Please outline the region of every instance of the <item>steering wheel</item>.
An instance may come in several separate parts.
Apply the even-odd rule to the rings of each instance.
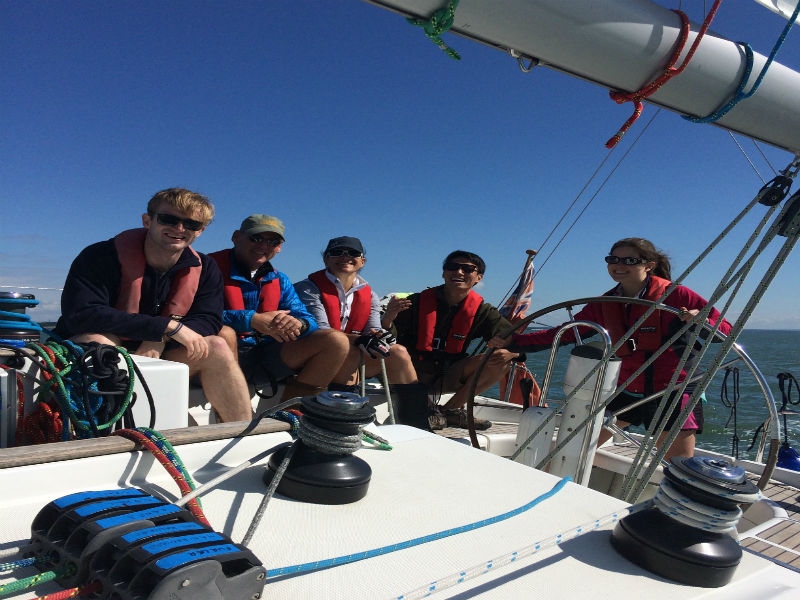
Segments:
[[[770,440],[768,453],[764,469],[758,483],[758,487],[763,490],[769,482],[777,463],[780,446],[780,439],[779,424],[776,406],[759,370],[741,347],[734,343],[731,348],[745,363],[759,382],[762,390],[770,417],[774,421],[773,436]],[[600,296],[583,298],[561,302],[538,310],[516,324],[510,329],[499,335],[507,337],[517,330],[523,329],[532,321],[555,311],[591,303],[613,303],[636,304],[648,307],[655,306],[657,310],[662,310],[677,315],[679,310],[666,305],[642,299],[614,296]],[[473,447],[480,448],[474,422],[474,401],[476,393],[476,386],[484,367],[494,350],[490,348],[483,356],[470,382],[466,407],[469,436]],[[724,342],[728,337],[716,330],[714,334],[717,340]],[[706,322],[702,326],[709,332],[713,332],[713,327]]]

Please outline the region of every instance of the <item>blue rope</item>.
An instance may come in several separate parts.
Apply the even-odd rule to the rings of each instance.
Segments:
[[[269,418],[286,422],[291,425],[291,435],[296,436],[299,429],[299,425],[300,421],[299,417],[287,411],[280,411],[272,413],[265,415]]]
[[[684,119],[694,123],[704,123],[715,122],[724,116],[740,102],[752,96],[759,88],[765,76],[767,71],[785,40],[789,32],[797,19],[800,12],[800,0],[796,7],[763,67],[758,77],[749,92],[744,93],[744,88],[752,70],[753,64],[753,51],[750,45],[743,42],[738,42],[743,46],[746,56],[746,67],[742,78],[732,99],[714,112],[704,117],[693,117],[686,115],[682,115]]]
[[[349,555],[340,556],[335,558],[267,570],[266,577],[275,577],[289,574],[305,572],[346,564],[408,548],[454,535],[470,531],[505,520],[528,510],[559,492],[572,478],[564,477],[552,489],[518,508],[505,513],[466,525],[423,536],[399,543]]]
[[[30,558],[22,559],[6,563],[0,563],[0,572],[11,571],[36,564],[38,562],[42,562],[44,561],[43,557],[34,557]]]

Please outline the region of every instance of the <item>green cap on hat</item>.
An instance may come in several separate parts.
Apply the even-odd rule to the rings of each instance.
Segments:
[[[253,235],[265,232],[272,232],[277,233],[284,240],[285,226],[281,220],[273,216],[262,214],[254,214],[245,219],[241,225],[240,230],[247,235]]]

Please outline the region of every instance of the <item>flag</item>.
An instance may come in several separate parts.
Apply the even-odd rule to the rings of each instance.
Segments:
[[[519,282],[514,291],[499,310],[500,313],[513,324],[523,319],[532,301],[534,268],[532,260],[527,266],[521,277]]]

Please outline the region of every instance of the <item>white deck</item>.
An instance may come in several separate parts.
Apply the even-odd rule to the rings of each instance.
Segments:
[[[357,454],[372,465],[373,475],[368,496],[355,504],[339,506],[305,504],[279,497],[272,500],[251,547],[269,569],[365,551],[489,518],[519,507],[554,487],[558,478],[431,434],[400,425],[380,428],[395,448],[390,452],[364,448]],[[571,483],[556,495],[522,514],[484,528],[374,558],[313,573],[267,581],[268,598],[394,598],[412,590],[623,508],[623,502]],[[670,583],[645,571],[617,555],[609,543],[609,526],[446,590],[441,597],[522,598],[546,593],[549,598],[740,598],[800,598],[800,575],[746,552],[732,583],[721,589],[701,589]],[[134,453],[0,470],[0,489],[7,491],[0,500],[0,560],[12,560],[16,548],[28,538],[31,519],[51,499],[71,492],[134,485],[175,498],[176,487],[164,470],[148,456]],[[262,468],[254,466],[202,499],[212,527],[241,541],[265,489],[261,481]],[[178,452],[200,483],[217,475],[224,466],[232,466],[290,437],[286,433],[279,433],[178,447]],[[30,598],[59,588],[48,584],[21,598]]]

